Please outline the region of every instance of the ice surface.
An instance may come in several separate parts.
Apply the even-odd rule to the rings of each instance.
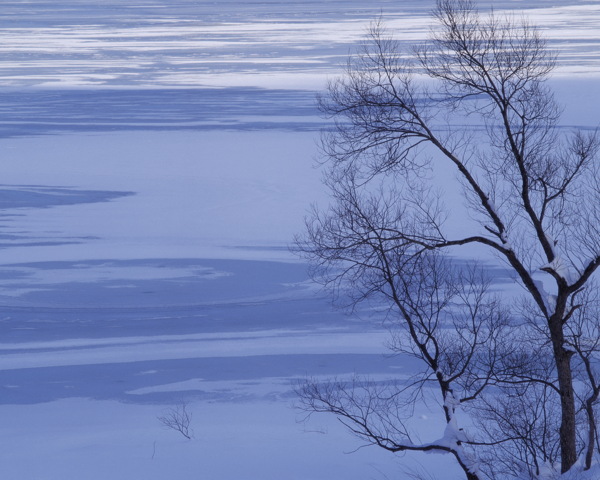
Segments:
[[[319,129],[325,125],[314,107],[314,95],[339,69],[373,17],[381,15],[403,43],[418,41],[426,36],[432,2],[384,0],[282,1],[113,0],[3,1],[0,13],[0,156],[3,168],[0,195],[0,409],[3,431],[0,453],[3,478],[77,480],[190,478],[268,480],[397,478],[432,467],[441,479],[460,478],[443,456],[398,458],[371,448],[345,455],[361,446],[331,418],[315,418],[308,422],[292,408],[294,383],[305,376],[325,377],[357,373],[401,380],[418,368],[411,359],[382,357],[384,333],[377,318],[344,317],[307,279],[306,270],[286,249],[311,202],[326,202],[314,162]],[[559,100],[567,104],[563,126],[595,127],[598,119],[590,101],[598,98],[598,2],[506,1],[489,2],[497,9],[526,9],[561,55],[556,86]],[[189,402],[196,437],[191,442],[164,428],[156,417],[182,400]],[[418,405],[415,417],[426,442],[444,433],[426,405]]]
[[[319,182],[319,172],[313,168],[313,158],[316,153],[314,133],[271,130],[249,131],[219,131],[131,132],[76,134],[9,138],[0,143],[0,151],[6,167],[5,184],[17,185],[67,186],[88,191],[97,196],[108,191],[121,198],[90,204],[87,200],[67,206],[48,209],[32,208],[4,209],[9,216],[4,232],[32,242],[70,240],[65,248],[52,247],[49,254],[42,244],[38,249],[16,245],[9,251],[0,251],[2,262],[55,259],[178,257],[192,258],[215,254],[213,250],[220,249],[219,256],[242,258],[291,257],[287,252],[248,250],[244,256],[240,247],[251,246],[287,247],[294,233],[300,229],[310,202],[324,197]],[[86,242],[72,241],[80,238],[88,238]]]

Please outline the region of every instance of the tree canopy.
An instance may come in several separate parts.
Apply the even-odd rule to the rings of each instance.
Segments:
[[[311,212],[305,234],[297,237],[297,250],[311,262],[313,277],[335,291],[343,290],[354,304],[371,298],[388,306],[394,327],[391,349],[418,357],[424,366],[421,378],[410,385],[378,384],[364,380],[326,383],[308,382],[299,392],[307,410],[334,413],[362,440],[394,452],[440,450],[453,455],[469,480],[512,477],[543,478],[544,471],[566,472],[580,464],[590,470],[599,442],[595,410],[600,390],[596,368],[600,328],[599,294],[593,277],[600,263],[600,166],[597,160],[598,138],[595,130],[568,132],[558,124],[561,112],[547,81],[558,60],[535,27],[513,15],[481,14],[471,0],[439,0],[433,13],[434,25],[429,41],[406,52],[379,20],[373,24],[361,49],[350,57],[344,74],[332,82],[318,101],[322,112],[332,120],[332,128],[322,134],[325,180],[332,199],[328,208]],[[422,389],[434,383],[440,396],[446,429],[439,441],[416,444],[403,415]],[[524,294],[516,300],[499,294],[481,264],[454,262],[453,254],[466,258],[476,244],[501,260],[513,273]],[[446,201],[448,192],[441,191],[431,178],[452,169],[461,205]],[[458,411],[470,416],[469,427],[457,425]],[[453,228],[450,219],[462,221],[460,230]]]

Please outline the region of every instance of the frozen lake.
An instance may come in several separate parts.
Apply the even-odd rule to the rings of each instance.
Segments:
[[[39,0],[32,2],[3,2],[0,20],[0,156],[3,165],[0,192],[0,413],[3,424],[1,453],[3,479],[152,479],[185,478],[269,480],[384,479],[434,463],[446,469],[440,456],[419,458],[406,462],[370,448],[346,455],[361,446],[332,419],[320,418],[307,423],[293,407],[295,383],[307,376],[328,377],[362,373],[378,378],[404,378],[416,369],[409,359],[384,357],[386,333],[376,312],[348,318],[308,281],[306,270],[287,250],[311,203],[327,201],[315,163],[319,130],[325,126],[314,105],[315,95],[338,70],[373,18],[380,14],[403,42],[417,42],[426,36],[432,2],[412,1],[195,1]],[[565,108],[564,127],[596,128],[600,65],[600,7],[595,1],[525,2],[505,0],[493,3],[496,8],[525,8],[562,56],[554,85]],[[160,425],[157,416],[183,400],[194,413],[195,438],[190,441]],[[414,418],[437,436],[424,405]]]

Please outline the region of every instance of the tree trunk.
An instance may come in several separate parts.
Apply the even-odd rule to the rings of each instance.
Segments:
[[[556,312],[549,320],[549,324],[554,355],[557,371],[557,376],[560,394],[561,412],[560,438],[561,456],[561,473],[567,472],[575,463],[577,459],[576,438],[576,414],[571,362],[572,353],[564,348],[563,317],[560,312]]]
[[[562,416],[560,430],[561,458],[561,473],[567,472],[575,463],[577,459],[576,442],[576,436],[575,407],[572,376],[570,361],[570,354],[563,349],[561,356],[557,360],[558,377],[561,401],[561,410]]]
[[[595,424],[596,426],[594,411],[594,404],[598,396],[597,390],[593,395],[593,396],[588,399],[586,403],[586,411],[588,419],[588,442],[585,460],[585,465],[584,469],[588,471],[591,467],[593,458],[595,439],[596,441],[596,431]]]

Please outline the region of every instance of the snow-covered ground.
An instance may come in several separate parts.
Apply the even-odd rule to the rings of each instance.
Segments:
[[[358,373],[402,379],[416,368],[407,357],[383,358],[385,334],[375,318],[357,319],[333,310],[327,297],[308,282],[305,268],[286,249],[311,203],[326,201],[314,161],[321,120],[314,107],[314,95],[338,70],[372,18],[381,14],[402,41],[414,42],[426,36],[432,2],[339,0],[315,1],[82,0],[3,1],[0,12],[0,149],[2,172],[0,190],[0,473],[4,479],[133,479],[298,480],[403,478],[403,473],[433,466],[440,480],[456,478],[441,456],[396,457],[373,449],[356,449],[360,446],[333,418],[316,417],[307,422],[293,407],[295,382],[307,376],[327,377]],[[596,127],[600,92],[600,7],[597,2],[504,1],[492,2],[496,8],[524,8],[562,54],[555,84],[559,99],[565,103],[564,126]],[[187,401],[195,436],[191,441],[162,425],[157,417]],[[425,404],[414,414],[425,435],[440,436]]]

